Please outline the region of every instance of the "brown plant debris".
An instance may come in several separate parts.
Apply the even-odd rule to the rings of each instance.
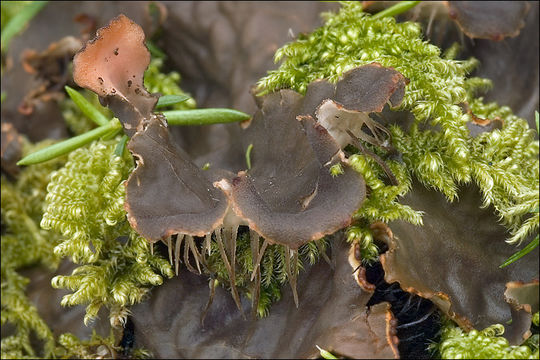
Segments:
[[[23,144],[21,135],[17,131],[11,123],[5,122],[1,122],[1,149],[0,153],[1,161],[1,169],[12,176],[17,176],[19,169],[16,164],[20,159],[22,155],[22,148]]]

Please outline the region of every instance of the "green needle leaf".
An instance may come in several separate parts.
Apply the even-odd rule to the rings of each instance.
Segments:
[[[251,157],[250,157],[252,149],[253,149],[253,144],[249,144],[249,146],[247,148],[245,156],[246,160],[246,162],[248,170],[251,169]]]
[[[537,130],[537,133],[540,133],[540,128],[539,130],[540,122],[540,116],[538,111],[535,111],[535,118]]]
[[[114,138],[124,130],[121,127],[120,129],[114,128],[107,134],[103,135],[102,140],[106,141]]]
[[[325,359],[338,359],[337,357],[328,351],[321,348],[317,345],[316,346],[317,348],[320,352],[321,357]]]
[[[2,51],[7,48],[12,38],[24,28],[28,23],[47,3],[47,1],[35,1],[25,7],[7,23],[1,33],[0,39]]]
[[[189,99],[190,97],[186,95],[164,95],[159,98],[157,103],[155,107],[155,109],[169,106],[183,102]]]
[[[65,86],[65,90],[73,101],[87,117],[96,123],[97,125],[102,126],[107,125],[110,121],[104,115],[81,94],[74,89],[68,86]]]
[[[19,161],[16,165],[30,165],[44,162],[65,154],[70,152],[87,144],[116,129],[121,129],[121,124],[116,118],[107,124],[99,127],[88,132],[42,149],[27,156]]]
[[[390,16],[395,16],[404,12],[410,9],[420,3],[420,1],[401,1],[399,3],[379,12],[371,17],[374,19]]]
[[[128,140],[128,136],[127,135],[123,135],[118,144],[116,147],[114,152],[116,156],[122,156],[124,152],[126,144]]]
[[[532,240],[529,244],[519,251],[509,257],[504,263],[499,266],[499,268],[503,268],[507,266],[516,261],[530,252],[536,248],[539,244],[539,235],[537,235],[535,239]]]
[[[252,116],[236,110],[223,108],[210,108],[208,109],[180,110],[166,111],[162,112],[170,125],[207,125],[221,123],[239,122],[249,120]]]

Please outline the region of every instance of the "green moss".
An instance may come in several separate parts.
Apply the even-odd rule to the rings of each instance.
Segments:
[[[431,345],[432,350],[436,350],[442,359],[538,359],[539,355],[538,350],[538,336],[533,336],[521,346],[511,346],[508,342],[502,335],[504,332],[504,326],[499,324],[493,325],[481,331],[473,330],[466,333],[452,322],[448,320],[443,327],[441,338],[441,342],[437,345]]]
[[[531,211],[538,208],[540,200],[538,195],[540,191],[539,182],[540,163],[538,162],[539,142],[534,140],[535,131],[530,129],[526,121],[514,115],[508,107],[500,107],[495,103],[484,104],[482,97],[471,101],[470,105],[473,112],[482,118],[493,119],[500,118],[504,123],[503,129],[485,133],[470,141],[473,150],[471,160],[474,179],[482,191],[484,202],[483,206],[493,205],[500,216],[503,223],[510,229],[512,236],[507,241],[511,243],[520,243],[529,236],[538,232],[540,215]]]
[[[134,166],[132,158],[126,151],[122,157],[116,156],[114,152],[118,139],[95,142],[87,149],[79,149],[71,153],[68,161],[64,167],[52,175],[46,200],[47,207],[41,222],[42,228],[55,230],[63,235],[63,241],[55,247],[54,252],[61,257],[69,256],[74,263],[81,264],[70,276],[56,276],[51,283],[58,288],[67,288],[76,292],[66,295],[62,300],[62,305],[69,306],[80,304],[87,304],[85,323],[94,319],[102,305],[109,307],[111,324],[116,327],[124,323],[127,315],[127,306],[140,302],[151,285],[159,285],[163,282],[162,276],[172,277],[172,270],[167,261],[157,255],[150,255],[147,241],[135,233],[128,224],[123,206],[124,196],[124,182]]]
[[[8,327],[13,326],[13,332],[1,339],[1,350],[2,358],[32,358],[38,356],[50,357],[54,350],[54,340],[51,330],[39,315],[35,306],[26,296],[25,290],[30,280],[17,272],[26,267],[37,265],[41,265],[53,270],[57,267],[59,259],[54,254],[52,250],[55,244],[59,243],[59,238],[39,228],[39,223],[43,210],[42,206],[51,172],[58,168],[67,160],[64,156],[49,162],[22,169],[15,184],[2,175],[1,180],[1,216],[2,220],[1,263],[1,303],[2,307],[1,318],[2,327]],[[51,144],[50,139],[33,146],[24,139],[23,154],[27,154]],[[41,355],[31,344],[32,333],[44,343]]]

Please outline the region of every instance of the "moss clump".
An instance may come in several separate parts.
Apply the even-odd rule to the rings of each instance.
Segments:
[[[56,357],[64,359],[93,359],[114,358],[118,358],[120,354],[125,350],[115,344],[115,338],[112,330],[108,337],[104,337],[97,335],[94,330],[91,339],[82,341],[72,334],[68,333],[62,334],[58,339],[58,345],[56,349]],[[131,353],[129,358],[136,359],[142,359],[151,358],[152,356],[149,352],[143,349],[136,349]]]
[[[432,345],[431,348],[439,353],[440,358],[447,359],[538,359],[539,355],[538,348],[538,336],[530,338],[535,344],[528,344],[528,342],[520,346],[511,346],[505,338],[501,336],[504,332],[504,326],[499,324],[493,325],[481,331],[474,330],[465,332],[453,323],[449,321],[443,327],[440,344]]]
[[[62,305],[88,304],[86,311],[85,323],[95,318],[102,305],[109,307],[111,324],[116,327],[124,323],[128,312],[127,306],[140,302],[149,289],[148,285],[159,285],[163,282],[162,276],[171,277],[173,273],[169,263],[157,255],[150,255],[147,241],[134,232],[128,224],[123,206],[124,196],[124,182],[134,166],[132,158],[125,150],[123,156],[117,156],[114,152],[118,139],[95,142],[87,149],[79,149],[71,153],[65,166],[53,174],[47,188],[46,209],[41,222],[42,228],[54,230],[61,233],[64,240],[54,248],[55,254],[60,257],[69,256],[74,263],[83,264],[76,268],[70,276],[56,276],[51,283],[58,288],[66,288],[76,291],[63,297]]]
[[[13,327],[13,331],[1,340],[1,358],[30,358],[38,356],[50,357],[54,352],[54,338],[52,332],[39,315],[35,306],[26,296],[25,290],[30,280],[18,273],[23,268],[34,265],[42,265],[53,271],[57,267],[59,260],[52,251],[55,244],[59,243],[59,238],[39,228],[39,223],[43,210],[43,202],[46,195],[46,189],[51,173],[62,165],[66,161],[66,157],[61,157],[49,162],[22,169],[15,184],[2,175],[1,180],[1,217],[2,221],[1,260],[1,303],[2,307],[1,316],[1,326],[8,328]],[[24,139],[23,154],[27,154],[52,144],[49,139],[33,146]],[[30,339],[33,333],[43,342],[42,354],[32,346]]]
[[[540,191],[539,180],[540,164],[538,160],[539,148],[539,142],[534,140],[535,131],[530,129],[526,121],[514,115],[509,107],[501,107],[494,103],[484,103],[482,97],[471,101],[470,105],[473,112],[482,118],[491,119],[500,118],[504,123],[503,129],[485,133],[470,141],[473,150],[471,160],[474,180],[479,186],[482,192],[485,206],[493,205],[504,225],[510,229],[512,235],[508,242],[518,244],[533,234],[538,233],[540,215],[537,210],[533,215],[534,209],[538,209],[540,202],[539,196]]]

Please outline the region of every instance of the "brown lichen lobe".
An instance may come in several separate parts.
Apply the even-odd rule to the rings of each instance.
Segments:
[[[130,223],[139,233],[152,242],[158,241],[178,233],[196,236],[203,236],[212,232],[221,225],[228,207],[228,202],[223,193],[219,190],[213,187],[212,182],[207,178],[212,172],[203,172],[191,162],[188,155],[174,143],[167,127],[156,117],[149,124],[145,130],[136,134],[129,143],[128,148],[137,158],[137,168],[131,175],[126,184],[126,200],[125,205]]]
[[[402,103],[408,79],[391,67],[384,67],[376,62],[375,62],[349,70],[335,85],[325,80],[318,80],[313,82],[308,86],[302,110],[302,114],[313,116],[319,124],[325,127],[341,148],[351,143],[351,136],[347,133],[349,131],[359,138],[373,145],[385,148],[389,145],[390,135],[387,129],[369,117],[369,113],[380,113],[387,104],[393,109]],[[369,129],[369,133],[363,129]]]
[[[144,43],[145,35],[141,27],[121,13],[111,21],[109,25],[98,30],[95,38],[90,41],[75,55],[73,76],[76,83],[80,86],[95,91],[115,113],[124,125],[127,134],[132,137],[143,121],[151,117],[153,108],[158,98],[148,93],[144,87],[143,82],[144,73],[150,62],[150,54]]]
[[[109,96],[112,90],[119,86],[125,80],[126,85],[129,78],[134,76],[135,82],[141,87],[143,79],[142,75],[150,62],[150,55],[144,44],[145,35],[141,27],[122,14],[111,21],[109,25],[98,30],[95,38],[88,42],[74,58],[74,79],[76,83],[93,91],[103,97]],[[119,53],[120,48],[125,51]]]
[[[448,13],[450,18],[456,21],[461,30],[469,37],[474,38],[489,39],[495,41],[500,41],[507,37],[516,37],[525,25],[525,17],[530,7],[530,5],[525,1],[447,1]]]
[[[531,308],[538,304],[538,283],[534,286],[534,281],[538,276],[538,252],[528,258],[524,258],[519,266],[502,268],[497,267],[514,252],[504,241],[506,234],[504,227],[497,224],[497,220],[491,209],[477,209],[481,201],[478,189],[473,186],[464,187],[460,190],[458,203],[448,203],[444,195],[430,191],[415,182],[412,192],[405,196],[404,203],[425,212],[423,227],[417,227],[399,220],[388,224],[395,236],[380,236],[380,240],[388,244],[389,250],[381,256],[381,263],[385,272],[385,281],[389,283],[397,281],[403,289],[430,300],[464,329],[482,329],[494,323],[505,324],[505,336],[511,344],[520,344],[530,328]],[[505,286],[509,288],[508,283],[517,279],[528,282],[532,281],[533,285],[514,287],[519,290],[505,292]],[[513,322],[509,325],[504,323],[511,317]],[[524,300],[512,301],[512,296]],[[447,214],[454,214],[451,219]]]
[[[300,116],[304,98],[299,94],[290,90],[283,90],[266,96],[260,105],[260,110],[254,115],[252,123],[246,131],[247,142],[254,144],[252,155],[252,168],[245,172],[239,173],[237,178],[227,188],[221,187],[230,197],[234,210],[238,216],[245,219],[250,227],[269,242],[285,245],[294,250],[305,243],[335,232],[350,223],[352,214],[361,204],[365,196],[365,184],[362,177],[346,166],[345,173],[334,179],[329,172],[329,166],[342,160],[335,156],[341,149],[324,128],[317,125],[311,116]]]

